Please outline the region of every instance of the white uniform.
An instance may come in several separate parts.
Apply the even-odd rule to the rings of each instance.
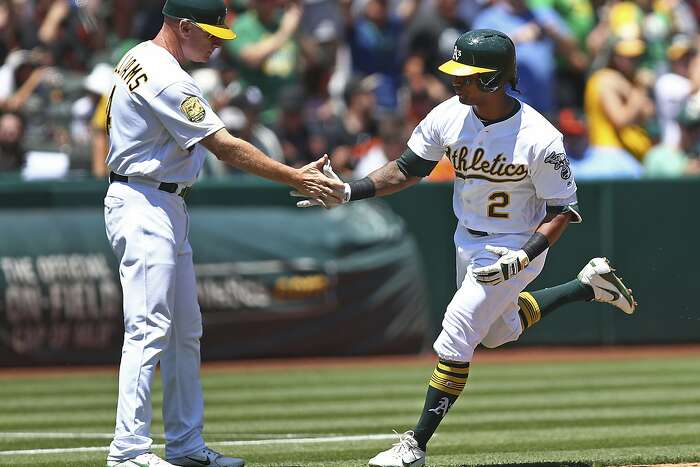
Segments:
[[[533,260],[525,269],[512,278],[496,286],[484,285],[477,282],[472,275],[472,269],[493,264],[499,257],[483,249],[486,245],[501,246],[514,250],[520,249],[538,227],[545,216],[547,205],[564,206],[576,203],[576,185],[569,167],[560,133],[534,109],[523,103],[515,115],[503,121],[484,126],[470,106],[463,105],[457,95],[434,108],[415,129],[407,146],[422,159],[438,161],[445,155],[451,160],[456,172],[453,201],[453,208],[458,221],[455,237],[458,291],[447,308],[443,322],[443,329],[433,346],[440,359],[463,362],[471,361],[474,350],[479,343],[489,347],[495,347],[517,339],[523,331],[518,312],[518,295],[540,272],[544,266],[546,251]],[[469,233],[470,229],[482,234]]]
[[[119,260],[123,297],[125,335],[119,377],[119,394],[115,435],[108,456],[110,460],[128,459],[149,451],[151,447],[151,381],[159,361],[163,380],[163,414],[167,458],[183,457],[202,449],[203,400],[199,376],[200,355],[199,342],[202,331],[201,315],[197,301],[192,252],[188,239],[189,216],[183,198],[177,194],[193,183],[203,163],[205,150],[196,143],[225,126],[212,110],[195,82],[166,50],[149,41],[140,44],[129,51],[115,68],[115,84],[108,108],[110,147],[107,163],[112,172],[128,177],[128,182],[115,182],[110,185],[105,200],[105,219],[107,236]],[[162,182],[178,184],[174,194],[158,188]]]

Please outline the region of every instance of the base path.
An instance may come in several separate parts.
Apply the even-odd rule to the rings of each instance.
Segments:
[[[551,346],[541,346],[533,347],[513,345],[505,348],[493,349],[480,348],[476,351],[474,361],[489,363],[543,362],[550,361],[570,361],[659,358],[665,356],[700,356],[700,344],[682,345],[605,346],[588,347],[584,346],[569,347]],[[287,359],[263,359],[211,362],[203,363],[203,372],[267,370],[275,369],[331,368],[336,367],[362,367],[388,364],[408,366],[423,362],[427,365],[434,363],[436,357],[431,353],[417,355],[395,356],[334,357]],[[115,365],[99,366],[75,366],[12,368],[0,368],[0,378],[28,377],[33,375],[45,377],[54,375],[58,377],[73,373],[97,373],[117,374],[117,361]]]

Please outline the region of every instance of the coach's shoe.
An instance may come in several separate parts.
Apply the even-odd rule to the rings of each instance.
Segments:
[[[608,258],[593,258],[586,265],[577,276],[580,282],[593,288],[595,300],[601,302],[609,303],[622,310],[626,314],[633,314],[637,305],[632,293],[632,290],[627,288],[620,278],[615,274],[615,270],[609,263]]]
[[[391,449],[381,452],[368,461],[368,465],[372,467],[420,467],[425,465],[425,452],[419,448],[412,431],[408,431],[403,434],[399,435],[399,442],[393,445]]]
[[[145,453],[133,458],[125,460],[107,460],[107,467],[176,467],[152,453]]]
[[[187,467],[200,467],[204,466],[219,467],[243,467],[245,464],[244,459],[228,457],[221,454],[205,446],[201,451],[187,456],[171,459],[167,461],[176,466]]]

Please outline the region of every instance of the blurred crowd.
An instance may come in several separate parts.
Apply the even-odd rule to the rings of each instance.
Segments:
[[[572,167],[578,179],[693,176],[700,174],[700,33],[700,0],[291,0],[229,0],[229,23],[239,38],[224,44],[208,63],[187,66],[230,132],[247,140],[275,159],[299,167],[327,152],[337,173],[347,177],[361,177],[401,154],[413,128],[434,106],[453,95],[448,77],[437,71],[438,64],[451,57],[454,42],[464,30],[488,27],[506,32],[516,44],[520,93],[515,95],[547,116],[562,131]],[[104,177],[108,141],[105,131],[105,113],[113,66],[132,45],[153,38],[161,26],[163,0],[0,0],[0,172],[28,179],[77,176]],[[234,170],[210,156],[201,177],[229,177]],[[455,174],[445,158],[428,179],[439,181],[450,180]]]

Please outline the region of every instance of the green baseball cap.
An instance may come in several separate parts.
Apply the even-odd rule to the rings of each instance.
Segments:
[[[162,11],[165,16],[190,20],[206,32],[216,37],[227,40],[235,39],[236,35],[224,22],[227,14],[227,9],[223,0],[167,0]]]

